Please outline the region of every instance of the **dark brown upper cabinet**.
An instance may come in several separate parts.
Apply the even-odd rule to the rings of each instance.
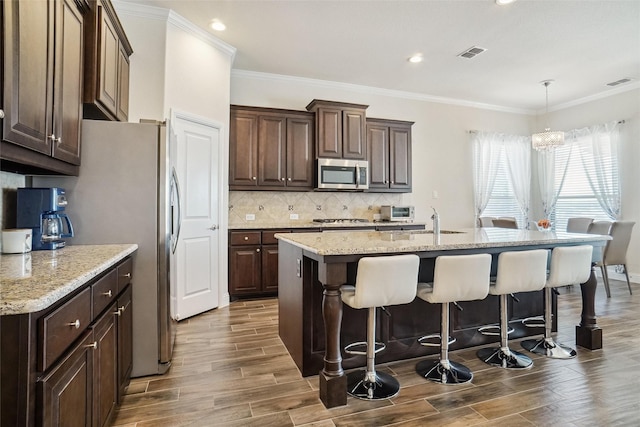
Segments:
[[[44,1],[2,1],[3,37],[5,41],[3,49],[3,71],[2,108],[5,114],[2,124],[2,143],[0,150],[2,161],[2,170],[23,173],[54,173],[77,175],[80,162],[80,131],[82,115],[84,14],[87,6],[84,2],[71,0]]]
[[[295,111],[232,106],[230,124],[230,190],[307,190],[313,188],[313,168],[314,164],[313,147],[313,132],[314,118],[313,114]]]
[[[370,175],[369,192],[411,192],[412,186],[412,172],[411,165],[412,161],[411,148],[411,128],[413,122],[379,119],[367,119],[367,149]]]
[[[85,55],[84,118],[127,121],[129,104],[129,58],[133,51],[110,0],[90,0],[90,11],[87,15],[85,38]]]
[[[315,99],[305,108],[316,114],[316,157],[325,158],[337,158],[366,160],[367,156],[366,151],[367,147],[365,130],[367,105],[345,103]]]

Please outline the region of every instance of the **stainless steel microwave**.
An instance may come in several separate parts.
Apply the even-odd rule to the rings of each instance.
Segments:
[[[385,221],[413,221],[415,217],[415,210],[414,206],[404,206],[383,205],[381,208],[381,219]]]
[[[362,160],[339,159],[319,158],[317,161],[317,189],[358,190],[365,190],[369,188],[369,162]]]

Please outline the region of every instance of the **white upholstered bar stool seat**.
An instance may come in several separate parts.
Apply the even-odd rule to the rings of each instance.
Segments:
[[[418,275],[420,261],[418,256],[413,254],[361,258],[358,263],[355,287],[351,285],[342,285],[341,290],[341,298],[344,303],[355,309],[368,308],[367,337],[366,342],[353,343],[345,347],[345,352],[353,354],[362,354],[367,356],[367,362],[366,369],[354,371],[347,374],[347,390],[348,394],[357,398],[369,400],[385,399],[397,395],[399,391],[399,383],[394,377],[385,373],[375,371],[375,353],[384,349],[384,343],[377,346],[375,341],[376,323],[376,308],[380,307],[410,303],[415,299],[417,287]],[[366,343],[366,352],[358,351],[353,349]]]
[[[589,279],[591,272],[593,247],[589,245],[557,247],[552,250],[549,273],[545,289],[544,337],[538,340],[530,339],[521,342],[522,347],[536,354],[554,358],[564,359],[576,357],[577,352],[573,349],[556,343],[551,336],[552,322],[552,292],[554,288],[564,286],[582,284]]]
[[[488,295],[490,281],[491,255],[487,254],[474,254],[472,255],[463,255],[441,256],[437,257],[435,262],[433,283],[419,283],[417,294],[419,298],[429,303],[441,305],[440,355],[439,360],[423,360],[416,365],[416,372],[420,375],[429,380],[446,384],[457,384],[469,382],[473,378],[473,374],[466,366],[449,360],[448,355],[449,344],[453,342],[449,336],[449,303],[483,299]],[[423,345],[433,345],[423,341],[434,336],[428,335],[417,340]]]
[[[477,354],[481,360],[493,366],[510,369],[527,369],[533,366],[532,360],[527,356],[519,352],[510,349],[508,345],[509,320],[508,315],[508,297],[513,293],[538,291],[544,288],[546,283],[548,254],[548,250],[542,249],[533,250],[504,252],[499,255],[497,273],[495,281],[489,288],[489,294],[500,296],[500,334],[501,340],[499,346],[480,349]]]

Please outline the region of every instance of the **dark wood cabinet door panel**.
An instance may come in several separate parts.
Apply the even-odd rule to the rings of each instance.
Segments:
[[[352,159],[365,160],[366,158],[365,120],[365,111],[358,109],[345,109],[342,114],[343,114],[342,124],[343,138],[342,157],[346,159]]]
[[[129,56],[121,45],[119,50],[118,69],[118,81],[119,79],[117,102],[117,109],[116,118],[120,121],[127,121],[129,108],[129,93],[130,71],[130,65]]]
[[[130,377],[132,369],[132,358],[133,354],[132,347],[133,343],[132,336],[133,317],[132,314],[132,289],[129,285],[118,299],[116,309],[120,314],[116,319],[117,323],[118,341],[118,402],[120,403],[125,393],[126,388],[130,381]]]
[[[411,132],[410,128],[406,128],[390,127],[390,166],[391,188],[411,188],[412,183],[411,181],[412,171],[411,160],[412,162],[411,147]]]
[[[319,108],[317,114],[317,157],[342,158],[342,140],[343,136],[342,129],[342,110],[339,108]]]
[[[380,188],[389,188],[389,128],[386,126],[367,124],[367,139],[369,159],[369,189]]]
[[[104,107],[114,114],[117,108],[118,84],[118,66],[119,54],[118,36],[111,19],[100,1],[96,6],[100,28],[99,39],[100,53],[98,57],[99,61],[99,74],[100,76],[97,100],[104,105]]]
[[[230,129],[230,139],[232,146],[230,150],[230,171],[229,186],[235,186],[253,187],[257,186],[258,164],[258,115],[248,112],[232,110],[231,114]]]
[[[266,292],[278,292],[278,245],[262,245],[262,290]]]
[[[256,293],[261,291],[261,250],[260,246],[249,246],[243,247],[240,246],[236,247],[231,247],[229,251],[230,275],[230,286],[229,293],[232,295],[246,293]]]
[[[96,346],[93,350],[93,404],[93,427],[100,427],[105,426],[114,409],[117,402],[117,334],[115,319],[115,304],[112,304],[107,312],[98,320],[93,328],[94,334],[93,338]]]
[[[54,28],[53,14],[54,2],[9,1],[3,2],[4,14],[4,99],[3,139],[32,150],[47,154],[51,153],[50,138],[53,100],[51,88],[53,84],[54,50],[53,40]]]
[[[287,118],[287,157],[286,165],[287,169],[286,174],[287,180],[286,185],[290,187],[302,187],[313,188],[314,153],[313,151],[314,119],[310,118]]]
[[[285,117],[271,116],[260,116],[258,122],[258,185],[265,186],[273,186],[284,187],[286,184],[285,170],[286,156],[286,142],[287,122]]]
[[[80,138],[82,114],[82,104],[84,63],[83,56],[84,46],[82,42],[84,22],[83,17],[72,0],[62,0],[58,3],[55,47],[56,46],[54,84],[53,132],[56,137],[52,144],[52,157],[77,165],[80,165]]]
[[[48,374],[38,381],[39,406],[41,411],[40,417],[44,426],[63,427],[85,427],[91,425],[92,415],[92,392],[93,336],[92,331],[88,330],[79,342],[60,363],[53,368]]]

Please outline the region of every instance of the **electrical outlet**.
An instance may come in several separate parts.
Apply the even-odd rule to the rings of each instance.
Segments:
[[[289,216],[290,220],[298,220],[299,218],[298,214],[290,214]]]
[[[245,220],[250,221],[254,221],[255,219],[255,214],[246,214],[245,216]]]

